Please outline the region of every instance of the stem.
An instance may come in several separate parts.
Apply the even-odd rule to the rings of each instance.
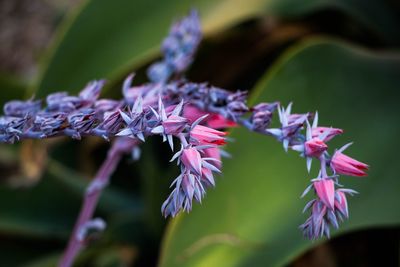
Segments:
[[[324,155],[321,155],[319,159],[320,159],[321,167],[321,173],[322,177],[328,177],[327,171],[326,168],[326,160]]]
[[[137,140],[126,138],[120,138],[115,140],[112,146],[108,152],[107,157],[101,166],[96,175],[86,190],[83,203],[80,212],[79,216],[76,222],[71,236],[69,240],[68,245],[58,266],[61,267],[71,267],[78,254],[84,245],[83,241],[78,239],[78,233],[82,227],[90,221],[93,215],[102,191],[108,184],[111,176],[121,159],[124,153],[129,152],[134,146],[138,144]]]

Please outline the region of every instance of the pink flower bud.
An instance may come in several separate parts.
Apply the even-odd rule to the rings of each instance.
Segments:
[[[182,151],[181,160],[185,167],[189,170],[199,175],[201,175],[202,171],[202,167],[201,160],[202,162],[201,156],[198,150],[192,147],[191,148],[187,148]]]
[[[202,145],[207,145],[211,144],[220,145],[224,145],[226,142],[224,137],[226,133],[207,127],[201,125],[197,125],[191,130],[190,135],[191,139],[197,144]]]
[[[339,151],[336,151],[331,160],[330,166],[335,172],[335,173],[352,176],[359,176],[357,177],[365,176],[367,175],[365,171],[368,170],[368,165],[367,165],[352,158],[344,154]]]
[[[314,127],[316,128],[312,128],[312,138],[324,136],[322,139],[323,142],[327,142],[334,138],[337,135],[339,135],[343,133],[343,129],[324,127]]]
[[[304,145],[305,151],[305,155],[308,157],[314,157],[318,158],[319,157],[327,150],[328,146],[322,141],[318,138],[313,138],[313,139],[306,141]]]
[[[176,134],[181,133],[184,129],[188,122],[188,119],[185,118],[180,116],[174,115],[170,115],[166,120],[162,122],[162,126],[164,127],[165,134]]]
[[[331,209],[334,209],[334,203],[335,195],[334,182],[332,179],[328,179],[324,178],[326,179],[320,179],[316,180],[313,184],[315,189],[318,196],[325,205]]]

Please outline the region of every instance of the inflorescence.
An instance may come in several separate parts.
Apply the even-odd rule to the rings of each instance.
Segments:
[[[198,203],[202,201],[208,187],[215,187],[214,173],[221,173],[221,156],[225,153],[219,148],[226,143],[226,133],[224,129],[238,125],[244,126],[251,131],[270,136],[282,143],[285,150],[291,149],[300,153],[306,160],[307,169],[310,173],[312,159],[319,160],[319,174],[306,189],[303,196],[311,191],[315,193],[315,199],[308,202],[303,211],[311,211],[310,217],[300,227],[307,238],[312,239],[330,235],[330,226],[338,228],[339,222],[349,217],[346,196],[356,194],[354,190],[342,188],[339,182],[339,175],[365,176],[368,166],[351,158],[343,153],[349,144],[329,154],[327,144],[334,136],[344,133],[341,129],[318,126],[318,113],[291,114],[292,103],[285,108],[278,103],[260,103],[251,107],[246,104],[247,93],[242,91],[232,92],[203,83],[191,83],[181,76],[191,63],[201,39],[200,21],[197,14],[194,10],[190,15],[173,25],[169,34],[162,44],[163,59],[151,66],[148,71],[149,83],[139,86],[132,86],[133,74],[127,77],[122,87],[123,99],[118,101],[109,99],[99,99],[101,89],[104,84],[103,80],[90,82],[77,96],[71,96],[64,92],[54,93],[46,97],[46,104],[44,109],[40,100],[14,101],[8,102],[4,107],[4,116],[0,117],[0,141],[10,143],[24,139],[40,139],[61,136],[68,136],[78,140],[85,136],[98,136],[108,140],[114,137],[128,137],[144,142],[148,137],[156,135],[162,137],[174,152],[174,138],[180,146],[171,159],[179,164],[180,174],[171,184],[172,192],[162,206],[161,211],[164,216],[175,216],[182,210],[190,212],[194,198]],[[270,128],[274,111],[278,112],[280,127]]]

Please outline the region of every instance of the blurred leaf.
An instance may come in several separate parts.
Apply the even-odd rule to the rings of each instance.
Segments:
[[[98,267],[125,266],[130,266],[136,256],[137,252],[133,247],[110,244],[106,246],[90,246],[81,252],[79,256],[75,261],[74,266],[94,266]],[[56,253],[49,253],[41,257],[37,257],[34,259],[29,261],[25,261],[23,267],[51,267],[56,266],[60,259],[61,255],[61,251]]]
[[[396,148],[400,146],[400,126],[397,122],[400,115],[399,97],[400,71],[400,56],[376,55],[347,44],[326,40],[315,40],[303,43],[289,50],[261,81],[254,95],[257,102],[278,100],[285,105],[293,99],[295,112],[302,112],[319,110],[322,125],[344,128],[347,133],[330,142],[331,149],[351,141],[357,142],[348,151],[350,155],[369,164],[371,169],[367,178],[342,177],[341,182],[346,187],[353,188],[362,194],[349,199],[350,217],[334,235],[358,229],[396,225],[400,224],[400,181],[398,173]],[[233,158],[224,162],[224,175],[217,182],[217,188],[210,191],[202,206],[196,205],[192,213],[172,220],[164,240],[160,266],[281,266],[288,263],[297,256],[318,243],[304,240],[298,226],[308,217],[301,212],[307,200],[298,198],[312,179],[306,172],[305,161],[295,153],[284,153],[281,145],[270,138],[238,129],[231,135],[237,141],[227,147]]]
[[[29,262],[25,262],[24,265],[26,267],[52,267],[56,266],[60,258],[61,254],[59,253],[53,253],[55,254],[50,254],[46,255],[41,258],[37,258]]]
[[[71,231],[75,219],[78,215],[81,200],[88,183],[76,173],[70,170],[54,160],[50,160],[48,167],[48,171],[43,178],[38,184],[30,188],[11,188],[7,186],[0,186],[0,232],[13,235],[49,238],[57,238],[66,239]],[[137,216],[142,213],[142,204],[132,196],[127,196],[115,189],[111,188],[107,188],[103,193],[99,203],[98,211],[110,213],[113,216],[119,216],[126,213],[132,217]]]
[[[13,235],[62,239],[67,238],[75,216],[79,208],[79,199],[66,193],[64,188],[55,180],[46,175],[35,187],[29,188],[21,188],[17,189],[4,186],[0,186],[0,232]]]
[[[99,211],[116,212],[126,212],[132,215],[139,214],[142,212],[143,205],[135,196],[124,193],[109,185],[104,191],[101,196],[98,207]],[[85,191],[89,183],[89,181],[83,177],[78,173],[64,166],[60,163],[51,159],[48,167],[49,171],[53,176],[52,177],[62,184],[65,188],[71,192],[79,198],[82,199]]]
[[[2,235],[2,244],[0,244],[0,248],[1,266],[6,266],[43,267],[55,267],[58,260],[58,255],[54,252],[57,248],[57,243],[51,242],[43,242],[45,241],[35,243],[28,239],[18,240],[4,238]]]
[[[391,45],[400,45],[400,37],[398,33],[398,29],[400,25],[400,19],[398,7],[386,0],[373,0],[369,1],[359,0],[315,0],[297,1],[295,5],[293,0],[282,0],[280,1],[273,1],[271,7],[272,13],[291,18],[320,10],[329,8],[339,10],[351,16],[356,20],[360,22],[375,33],[383,40]]]
[[[28,86],[21,81],[20,81],[16,78],[4,73],[0,73],[0,107],[1,107],[8,101],[15,99],[22,99],[25,93]]]
[[[346,1],[312,0],[307,1],[279,0],[200,0],[185,1],[171,0],[167,1],[131,0],[86,0],[79,10],[69,16],[60,30],[53,50],[44,66],[43,72],[36,89],[37,96],[42,97],[51,92],[58,90],[67,90],[71,92],[77,92],[91,79],[106,78],[113,83],[128,72],[142,63],[150,60],[156,55],[162,39],[166,34],[173,20],[185,15],[190,8],[196,8],[200,11],[204,28],[206,34],[217,32],[222,29],[249,18],[266,14],[271,15],[299,16],[319,9],[333,7],[338,8],[366,23],[388,38],[398,38],[397,29],[400,24],[393,11],[380,0],[374,0],[366,2],[361,0]]]
[[[70,16],[61,29],[58,42],[45,70],[39,85],[37,93],[41,97],[54,90],[68,90],[76,93],[88,80],[105,77],[109,79],[121,78],[131,67],[154,57],[162,39],[166,34],[173,20],[182,17],[193,7],[199,9],[203,16],[203,21],[206,31],[217,29],[236,22],[244,16],[253,14],[257,3],[248,3],[240,9],[235,8],[237,3],[244,5],[244,1],[229,1],[225,0],[215,1],[185,1],[171,0],[162,2],[158,1],[138,0],[134,1],[126,0],[109,1],[105,0],[88,0],[82,5],[82,9]]]

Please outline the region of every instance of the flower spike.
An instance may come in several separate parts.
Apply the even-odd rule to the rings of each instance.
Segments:
[[[222,167],[221,156],[228,155],[221,148],[228,140],[225,128],[241,126],[260,134],[273,137],[280,142],[285,151],[293,150],[305,159],[308,172],[310,172],[312,160],[319,161],[317,178],[313,179],[302,195],[314,194],[314,198],[305,205],[304,212],[310,212],[309,216],[300,228],[306,238],[315,239],[325,236],[329,237],[331,228],[338,228],[340,223],[349,217],[348,196],[356,194],[354,190],[343,188],[339,182],[340,175],[366,176],[369,166],[342,153],[350,144],[346,145],[330,154],[327,143],[334,137],[343,133],[343,129],[318,126],[319,113],[292,113],[293,104],[289,103],[286,108],[278,102],[260,103],[249,107],[246,90],[233,92],[204,83],[189,82],[183,75],[193,61],[195,52],[199,46],[202,36],[200,21],[197,11],[192,11],[189,15],[173,25],[163,42],[161,60],[151,65],[147,71],[149,82],[138,86],[131,86],[135,74],[130,74],[123,83],[122,90],[123,98],[118,100],[99,99],[101,89],[105,82],[101,80],[89,82],[78,95],[70,95],[66,92],[56,92],[47,96],[44,102],[32,98],[26,101],[15,100],[4,104],[4,115],[0,117],[0,142],[11,143],[26,139],[39,139],[63,136],[79,139],[89,136],[98,136],[108,141],[113,140],[121,150],[128,148],[129,152],[136,161],[140,155],[140,148],[132,148],[132,143],[137,144],[153,136],[160,136],[174,152],[174,143],[180,147],[179,151],[175,152],[171,160],[176,162],[180,169],[180,173],[171,184],[172,191],[161,207],[161,211],[164,216],[175,216],[182,211],[190,211],[193,206],[193,200],[201,203],[208,188],[216,185],[215,174],[221,172]],[[278,112],[278,125],[271,128],[273,115]],[[101,187],[96,187],[94,191],[102,188],[106,184],[100,183]]]

